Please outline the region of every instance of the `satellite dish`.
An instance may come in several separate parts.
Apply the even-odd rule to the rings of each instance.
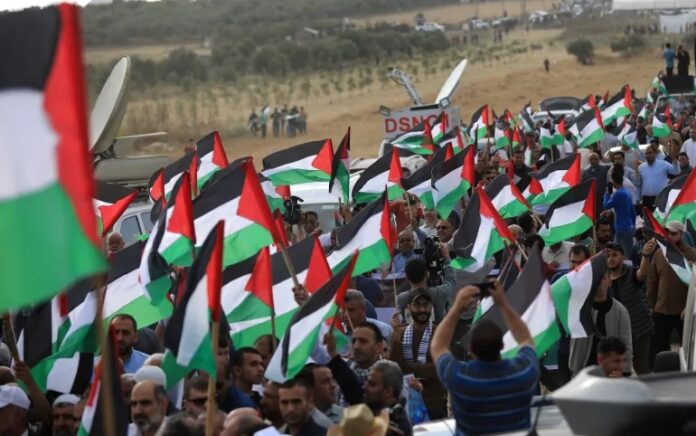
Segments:
[[[127,105],[127,93],[131,67],[131,61],[129,57],[123,57],[117,62],[103,86],[96,100],[90,116],[90,130],[91,152],[97,154],[106,151],[111,145],[121,125]]]
[[[439,104],[441,100],[446,99],[452,100],[452,96],[456,90],[459,84],[460,79],[467,65],[467,59],[463,59],[454,69],[449,76],[445,82],[437,95],[435,103]]]

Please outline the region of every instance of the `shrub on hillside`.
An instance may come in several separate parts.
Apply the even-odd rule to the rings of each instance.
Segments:
[[[588,65],[592,64],[592,59],[594,55],[594,49],[593,44],[589,41],[585,39],[579,39],[569,43],[566,48],[568,53],[576,57],[578,63],[584,65]]]
[[[635,54],[642,50],[646,46],[646,42],[645,38],[640,35],[634,34],[633,35],[625,36],[618,39],[614,41],[612,41],[610,45],[612,52],[619,52],[625,56],[630,56]]]

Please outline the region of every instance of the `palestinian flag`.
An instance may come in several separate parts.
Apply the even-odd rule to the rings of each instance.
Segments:
[[[502,251],[501,262],[502,266],[499,271],[497,279],[501,284],[505,293],[509,290],[515,282],[520,274],[522,269],[515,259],[518,253],[519,249],[516,244],[513,248],[507,247]],[[486,296],[481,298],[474,315],[473,322],[477,321],[480,317],[494,306],[494,302],[491,296]]]
[[[395,246],[396,236],[391,220],[391,215],[386,190],[381,197],[370,203],[362,209],[344,226],[339,229],[336,237],[337,243],[336,247],[327,258],[329,265],[334,272],[341,269],[352,257],[357,249],[358,255],[353,272],[356,276],[390,262],[392,257],[392,250]]]
[[[583,111],[587,111],[593,109],[597,107],[596,98],[597,97],[593,94],[589,94],[582,102],[582,109]]]
[[[281,253],[277,252],[271,255],[263,249],[257,256],[226,268],[223,272],[222,307],[230,327],[230,334],[236,347],[252,346],[258,337],[272,332],[271,317],[274,317],[276,334],[281,337],[298,306],[293,297],[293,282]],[[287,248],[288,254],[299,282],[303,284],[310,294],[314,292],[331,277],[331,271],[327,263],[324,252],[317,238],[307,238]]]
[[[47,300],[81,278],[99,273],[106,268],[93,205],[94,185],[88,142],[88,124],[79,22],[79,9],[72,5],[65,5],[0,14],[0,57],[3,61],[0,85],[0,192],[0,238],[3,242],[0,252],[0,312],[5,313]]]
[[[294,314],[279,345],[270,361],[265,373],[265,377],[276,382],[281,382],[291,379],[297,375],[307,362],[312,352],[321,340],[320,334],[325,328],[327,321],[336,317],[339,308],[343,303],[344,297],[351,280],[351,276],[355,274],[354,269],[358,256],[354,254],[348,258],[347,263],[303,304]]]
[[[114,333],[109,328],[109,347],[104,351],[95,371],[78,431],[77,436],[98,435],[104,435],[110,431],[105,426],[104,412],[106,395],[110,396],[111,413],[113,418],[113,426],[110,430],[113,434],[124,435],[128,433],[129,421],[129,413],[123,399],[120,377],[122,370],[121,364],[116,352],[116,342]],[[104,389],[108,384],[109,390]]]
[[[541,125],[539,134],[540,138],[540,144],[542,148],[550,149],[555,144],[554,139],[552,123],[549,119],[543,124]]]
[[[554,132],[553,137],[553,144],[560,146],[564,144],[566,135],[567,135],[568,131],[565,121],[565,116],[560,116],[553,121]]]
[[[433,199],[438,215],[443,218],[446,219],[460,200],[466,195],[467,191],[473,187],[475,182],[475,173],[474,162],[476,150],[475,145],[469,145],[463,152],[459,153],[450,159],[439,164],[433,167],[431,185]]]
[[[197,151],[194,150],[187,153],[181,158],[166,167],[155,172],[150,178],[148,185],[148,190],[152,199],[156,202],[163,198],[168,201],[172,191],[185,172],[189,172],[189,179],[190,187],[189,192],[194,193],[198,191],[198,186],[197,177],[200,160]],[[213,175],[211,173],[208,178]]]
[[[666,221],[676,220],[684,223],[686,220],[691,219],[696,215],[696,171],[692,170],[684,181],[676,197],[668,210],[668,218]]]
[[[276,186],[286,185],[290,186],[304,183],[329,181],[332,172],[333,146],[330,138],[301,144],[271,154],[263,158],[263,174]]]
[[[628,116],[634,112],[632,101],[631,89],[629,85],[625,85],[621,91],[608,100],[604,108],[601,113],[603,125],[608,125],[619,118]]]
[[[643,208],[643,215],[645,224],[645,228],[656,241],[660,250],[674,272],[684,284],[689,285],[693,268],[691,264],[683,255],[670,239],[666,231],[655,219],[648,208]],[[687,221],[687,228],[690,224],[690,221]]]
[[[499,213],[503,219],[514,218],[521,215],[526,212],[530,211],[530,206],[517,187],[512,181],[508,174],[501,174],[496,177],[486,186],[485,191],[493,206]]]
[[[607,263],[605,251],[601,251],[559,279],[551,285],[551,293],[559,318],[567,333],[573,338],[587,337],[595,332],[595,326],[592,316],[592,306],[597,289],[607,269]]]
[[[519,129],[515,128],[513,131],[512,135],[511,144],[513,149],[521,145],[522,143],[522,136]]]
[[[525,105],[519,114],[518,118],[520,122],[525,133],[532,133],[535,129],[535,124],[532,118],[531,119],[532,113],[532,109],[529,103]]]
[[[418,197],[425,209],[434,209],[435,207],[433,199],[431,183],[432,173],[433,168],[448,159],[448,153],[451,157],[455,156],[450,143],[446,147],[438,149],[431,160],[411,174],[408,178],[403,179],[403,188],[409,193]]]
[[[224,229],[225,239],[223,244],[224,252],[223,264],[227,266],[241,261],[255,255],[261,248],[279,240],[277,229],[271,213],[267,205],[267,200],[251,160],[247,158],[238,164],[233,163],[215,174],[216,180],[200,193],[193,202],[193,214],[195,234],[209,234],[218,221],[222,220],[226,223]]]
[[[660,94],[667,95],[669,94],[665,85],[659,74],[655,76],[655,77],[651,83],[651,88],[656,90]]]
[[[101,182],[97,182],[96,194],[94,200],[94,206],[98,219],[98,225],[101,229],[102,237],[106,236],[111,230],[119,218],[137,196],[137,191],[125,188],[118,185]]]
[[[682,190],[693,173],[693,171],[688,175],[682,175],[675,178],[664,188],[660,191],[655,200],[655,208],[654,215],[658,222],[663,225],[667,223],[670,219],[670,213],[677,198],[679,197]]]
[[[530,183],[530,193],[536,196],[532,199],[532,204],[551,204],[557,199],[571,188],[579,184],[581,178],[580,157],[580,153],[574,153],[561,159],[545,164],[539,171],[529,172],[532,179]]]
[[[538,233],[548,246],[571,238],[581,234],[591,227],[596,216],[595,209],[595,179],[591,179],[571,188],[552,203],[545,216],[543,225]]]
[[[435,144],[439,143],[445,138],[448,128],[448,118],[446,113],[442,112],[431,126],[426,118],[408,131],[399,135],[393,139],[389,141],[392,146],[401,150],[405,150],[410,153],[425,156],[432,155],[436,149]]]
[[[154,304],[158,304],[163,301],[171,289],[172,285],[171,269],[170,265],[160,252],[159,248],[166,228],[166,214],[160,214],[159,218],[146,242],[142,255],[139,270],[139,280],[144,289],[144,295]]]
[[[599,108],[595,107],[594,109],[583,112],[575,119],[575,123],[569,129],[575,137],[579,148],[586,148],[600,141],[604,138],[605,134],[604,126]]]
[[[433,144],[439,144],[445,136],[449,130],[449,119],[447,113],[443,111],[439,114],[437,118],[430,127],[430,138]]]
[[[353,187],[352,196],[355,203],[365,203],[373,201],[381,196],[382,192],[387,188],[389,201],[402,197],[405,192],[401,185],[403,175],[398,150],[393,148],[390,153],[385,154],[363,171]]]
[[[164,224],[164,233],[157,249],[167,263],[182,266],[190,266],[193,260],[193,247],[196,241],[196,234],[193,223],[192,201],[190,176],[188,172],[184,172],[177,182],[171,193],[170,201],[166,204]],[[157,232],[153,228],[153,233]]]
[[[496,150],[503,149],[511,145],[511,132],[506,122],[499,120],[495,126],[494,134],[495,148]]]
[[[346,205],[350,204],[350,126],[347,131],[333,156],[331,168],[331,176],[329,182],[329,192],[334,194],[334,186],[336,181],[338,181],[341,190],[343,201]]]
[[[489,134],[490,118],[490,112],[487,103],[478,109],[472,116],[469,128],[469,135],[472,139],[474,143],[481,139],[487,138]]]
[[[539,248],[535,245],[530,252],[528,260],[518,278],[506,293],[506,297],[510,305],[520,316],[527,326],[534,341],[534,346],[537,356],[541,356],[553,346],[560,338],[560,333],[556,320],[556,313],[551,291],[551,287],[545,277]],[[518,347],[511,333],[508,329],[501,311],[498,306],[494,306],[479,319],[493,321],[503,332],[503,348],[500,353],[503,358],[514,357],[517,353]]]
[[[171,387],[184,377],[192,370],[196,369],[205,371],[213,378],[216,374],[216,362],[212,350],[210,322],[218,321],[221,314],[220,299],[222,270],[223,232],[224,222],[220,221],[215,225],[205,241],[198,256],[188,274],[185,292],[182,299],[169,320],[164,338],[165,354],[161,367],[167,377],[167,388]]]
[[[286,196],[280,194],[280,190],[282,193],[282,188],[287,190],[287,198],[290,198],[290,186],[278,187],[274,187],[270,180],[261,173],[257,173],[260,185],[265,196],[270,210],[273,211],[278,210],[282,212],[285,210],[284,203]]]
[[[197,184],[199,192],[212,176],[218,171],[227,167],[229,163],[218,132],[213,131],[198,141],[196,145],[197,155],[200,161],[197,172]]]
[[[459,256],[452,262],[452,266],[458,269],[464,269],[468,271],[476,271],[482,268],[488,260],[505,247],[505,239],[509,242],[515,242],[515,238],[510,232],[507,226],[487,195],[481,188],[477,187],[465,211],[459,228],[454,237],[453,246]]]
[[[664,137],[669,136],[672,130],[672,124],[671,113],[669,103],[665,107],[663,114],[655,113],[653,117],[652,126],[652,136],[656,138],[660,138]]]
[[[626,122],[617,137],[621,144],[638,151],[639,147],[637,137],[637,132],[636,128],[632,123]]]

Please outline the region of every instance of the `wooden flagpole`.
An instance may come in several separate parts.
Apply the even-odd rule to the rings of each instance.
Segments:
[[[114,413],[114,395],[110,381],[114,375],[111,374],[112,367],[111,366],[114,356],[110,355],[113,351],[111,344],[111,336],[109,330],[104,331],[103,324],[103,310],[105,298],[107,290],[106,281],[106,274],[96,276],[95,284],[97,295],[97,309],[95,319],[95,328],[98,339],[101,352],[101,361],[100,400],[103,406],[104,427],[107,436],[115,436],[115,427],[116,425]]]
[[[216,384],[217,374],[210,374],[208,382],[207,397],[206,428],[205,436],[213,436],[215,423],[216,414],[214,413],[217,409],[215,396],[216,390]],[[213,356],[216,357],[218,352],[219,339],[220,335],[220,327],[219,320],[213,320],[212,325],[212,335],[211,347]]]
[[[13,328],[12,321],[10,313],[3,314],[4,336],[4,341],[8,346],[11,352],[12,357],[15,362],[19,361],[20,357],[18,351],[15,333]]]

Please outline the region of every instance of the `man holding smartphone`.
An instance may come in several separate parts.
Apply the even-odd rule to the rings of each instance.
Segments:
[[[449,348],[456,323],[461,313],[467,310],[481,290],[475,286],[466,286],[459,290],[452,307],[436,330],[431,343],[431,355],[436,364],[438,376],[451,395],[458,434],[478,434],[510,431],[530,428],[530,404],[538,383],[540,372],[532,337],[527,326],[516,311],[509,304],[500,283],[496,282],[487,290],[501,312],[508,330],[519,345],[519,352],[514,359],[502,359],[500,353],[503,347],[503,333],[495,323],[485,320],[480,321],[472,328],[470,349],[471,361],[460,361],[453,356]]]

